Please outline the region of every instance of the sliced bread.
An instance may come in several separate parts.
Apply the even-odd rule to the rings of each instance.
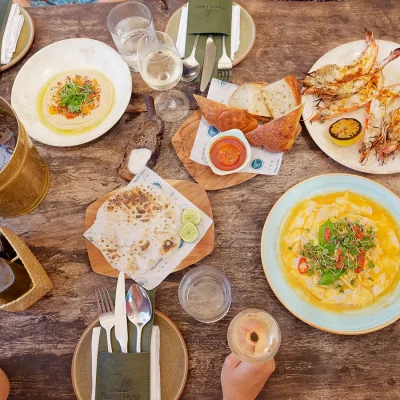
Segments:
[[[286,114],[263,125],[250,132],[245,135],[250,144],[256,146],[262,146],[266,149],[272,152],[282,152],[290,149],[301,130],[299,130],[299,121],[305,104],[301,104]]]
[[[268,84],[264,82],[251,82],[240,85],[231,96],[228,104],[229,106],[244,110],[251,114],[256,116],[268,118],[272,118],[272,115],[267,106],[264,100],[262,93],[262,88]]]
[[[263,98],[274,119],[280,117],[301,104],[301,97],[299,83],[294,75],[291,75],[281,80],[265,86],[262,89]]]
[[[254,116],[243,110],[237,108],[229,107],[224,104],[220,103],[198,95],[193,95],[200,108],[202,114],[207,121],[221,131],[225,131],[236,128],[240,130],[244,133],[249,132],[257,128],[258,124],[257,120]]]

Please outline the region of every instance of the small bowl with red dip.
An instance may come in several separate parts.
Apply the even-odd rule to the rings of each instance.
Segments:
[[[210,140],[207,145],[205,151],[205,155],[208,163],[213,172],[218,175],[226,175],[238,172],[244,168],[249,164],[251,156],[251,147],[244,134],[239,129],[233,129],[228,131],[219,133]]]

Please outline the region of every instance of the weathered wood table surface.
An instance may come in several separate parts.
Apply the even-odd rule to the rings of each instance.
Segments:
[[[182,399],[222,399],[219,376],[223,361],[228,352],[226,333],[231,318],[243,308],[258,307],[269,311],[277,318],[282,330],[282,346],[276,358],[277,369],[258,398],[279,400],[296,399],[400,399],[400,323],[395,323],[381,331],[358,337],[344,337],[322,332],[299,321],[282,306],[269,287],[263,272],[260,255],[260,242],[263,225],[270,209],[280,196],[295,184],[316,175],[335,172],[356,173],[338,164],[322,153],[304,128],[292,150],[285,155],[279,175],[273,177],[259,176],[237,187],[209,193],[215,219],[216,235],[215,249],[205,262],[222,270],[228,277],[233,287],[233,301],[231,311],[222,321],[209,325],[198,323],[185,314],[178,302],[178,285],[186,270],[170,275],[159,287],[157,293],[157,308],[173,319],[183,334],[189,351],[190,369]],[[0,220],[0,224],[12,229],[26,241],[53,280],[54,288],[48,295],[26,312],[18,314],[0,313],[0,367],[6,371],[11,381],[11,400],[34,399],[75,399],[70,376],[72,355],[77,341],[87,325],[96,317],[94,289],[103,285],[114,287],[116,280],[95,274],[90,268],[84,238],[84,214],[88,205],[104,194],[126,183],[115,173],[131,131],[136,130],[143,120],[143,104],[142,95],[150,92],[138,74],[134,74],[131,109],[110,132],[94,142],[75,148],[55,148],[36,143],[40,152],[47,161],[51,172],[51,186],[47,197],[37,210],[30,214],[16,219]],[[292,73],[300,77],[322,54],[340,44],[362,38],[365,25],[374,32],[377,38],[400,42],[400,2],[393,0],[352,0],[345,2],[271,2],[263,0],[240,1],[254,17],[258,29],[256,43],[249,57],[234,69],[233,81],[237,83],[254,80],[273,81]],[[96,4],[56,7],[29,10],[35,22],[36,34],[34,45],[22,63],[46,45],[65,38],[90,37],[113,45],[106,27],[106,16],[115,4]],[[178,159],[169,141],[179,124],[167,124],[161,155],[155,170],[164,178],[191,179]],[[169,11],[164,10],[162,1],[146,1],[155,17],[156,29],[163,29],[169,16],[182,4],[184,0],[172,0]],[[22,64],[3,74],[0,81],[0,95],[9,101],[13,82]],[[400,195],[400,175],[370,177]],[[192,93],[199,90],[197,86],[180,84],[177,88]]]

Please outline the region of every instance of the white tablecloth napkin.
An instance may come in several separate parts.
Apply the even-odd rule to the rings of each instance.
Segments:
[[[20,9],[17,4],[13,4],[10,11],[3,37],[1,47],[1,51],[0,64],[4,65],[9,63],[16,49],[17,44],[21,31],[24,21],[24,17],[20,13]]]
[[[240,5],[233,5],[232,8],[231,38],[231,43],[230,56],[233,61],[234,55],[238,50],[240,45]],[[187,31],[188,9],[187,5],[182,8],[182,9],[178,31],[176,45],[182,59],[185,57],[185,52]]]
[[[161,400],[161,391],[160,368],[160,331],[159,326],[153,325],[151,337],[150,360],[150,400]],[[96,394],[96,379],[97,369],[98,351],[101,328],[99,327],[94,327],[92,334],[92,343],[91,347],[92,357],[92,393],[91,400],[95,400]]]

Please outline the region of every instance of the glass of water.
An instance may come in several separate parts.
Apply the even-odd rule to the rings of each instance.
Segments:
[[[154,26],[152,17],[149,9],[144,4],[133,1],[128,1],[121,4],[112,9],[107,18],[107,25],[116,46],[119,52],[132,71],[138,72],[137,45],[140,38],[146,34],[154,31]]]
[[[139,41],[137,46],[139,69],[142,77],[146,84],[156,91],[165,91],[157,97],[155,101],[155,106],[158,116],[165,121],[172,122],[182,119],[188,112],[190,103],[188,97],[182,92],[175,90],[169,90],[177,85],[182,76],[183,66],[181,58],[172,38],[167,33],[155,31],[144,35]]]
[[[188,272],[183,278],[179,286],[179,301],[184,310],[191,316],[200,322],[209,323],[215,322],[223,318],[229,310],[231,303],[231,287],[229,281],[226,277],[219,269],[209,266],[201,265]]]

